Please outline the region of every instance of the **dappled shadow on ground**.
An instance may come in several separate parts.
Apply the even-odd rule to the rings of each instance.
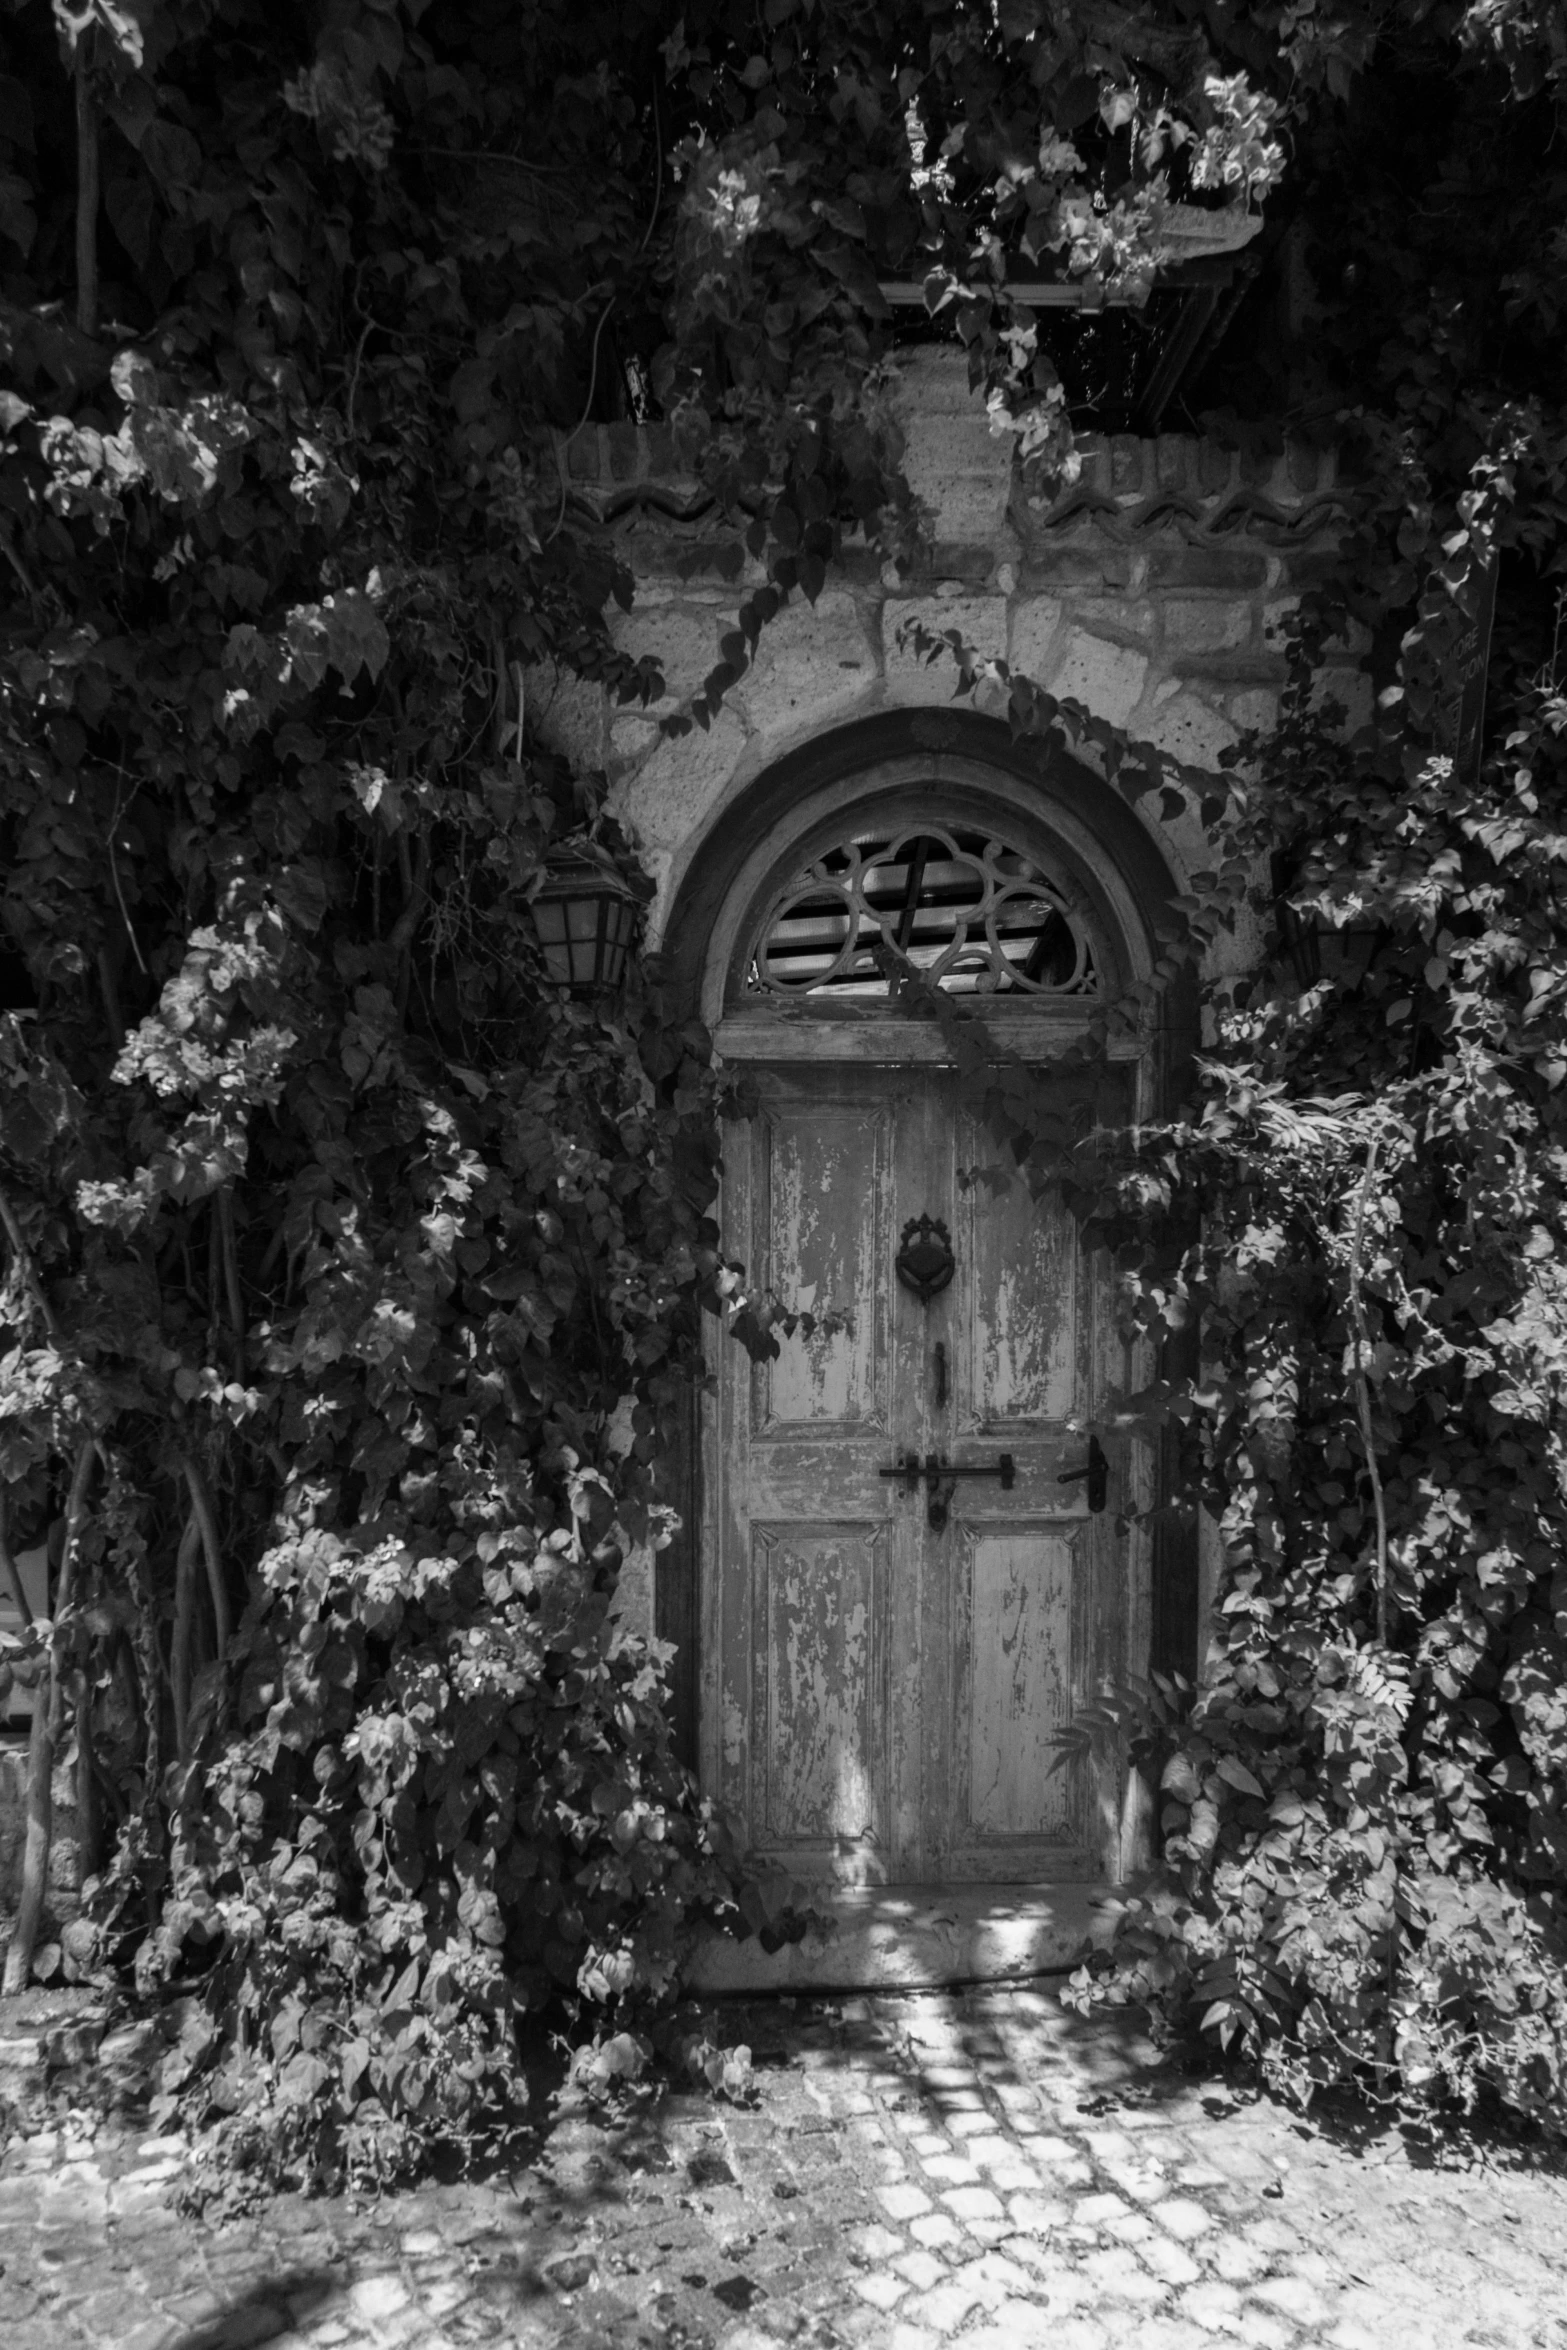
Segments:
[[[13,2030],[34,2033],[76,2022],[101,2011],[101,1996],[87,1986],[51,1985],[31,1985],[0,2000],[0,2037]],[[5,1959],[8,1937],[0,1925],[0,1966]]]
[[[161,2350],[248,2350],[278,2334],[343,2321],[343,2346],[506,2341],[526,2350],[714,2350],[739,2319],[803,2350],[828,2350],[865,2330],[867,2273],[893,2256],[875,2149],[900,2146],[933,2205],[960,2207],[974,2196],[970,2131],[996,2142],[1024,2129],[1074,2194],[1100,2193],[1105,2165],[1136,2168],[1161,2143],[1172,2166],[1245,2139],[1244,2161],[1205,2175],[1230,2226],[1277,2217],[1361,2243],[1371,2206],[1401,2239],[1424,2241],[1416,2201],[1435,2192],[1444,2250],[1481,2257],[1445,2206],[1470,2196],[1469,2182],[1406,2180],[1423,2149],[1377,2108],[1332,2099],[1295,2123],[1233,2067],[1153,2046],[1134,2015],[1063,2011],[1049,1979],[992,1989],[708,2000],[680,2020],[714,2045],[751,2047],[756,2090],[737,2102],[667,2078],[595,2106],[572,2084],[561,2049],[542,2042],[530,2053],[530,2114],[502,2158],[373,2199],[280,2197],[241,2217],[197,2223],[162,2213],[155,2260],[136,2254],[137,2218],[122,2243],[160,2307],[223,2304]],[[1475,2196],[1474,2227],[1495,2237],[1529,2201],[1492,2175],[1492,2192]],[[1466,2160],[1540,2164],[1519,2141],[1470,2135]],[[1056,2244],[1057,2262],[1116,2256]],[[1387,2264],[1394,2239],[1384,2226],[1370,2253]],[[1456,2168],[1453,2140],[1431,2165]]]
[[[1567,2179],[1567,2146],[1526,2119],[1492,2102],[1483,2102],[1469,2115],[1456,2108],[1413,2114],[1396,2100],[1339,2089],[1315,2096],[1297,2116],[1293,2129],[1298,2137],[1318,2139],[1356,2157],[1387,2156],[1393,2149],[1416,2171],[1515,2173],[1535,2178]]]
[[[818,2069],[861,2068],[869,2061],[897,2077],[903,2096],[941,2098],[953,2084],[945,2077],[950,2068],[984,2064],[986,2080],[1004,2103],[1009,2089],[1060,2095],[1090,2119],[1120,2105],[1148,2106],[1167,2096],[1190,2095],[1194,2070],[1208,2072],[1182,2052],[1167,2054],[1154,2047],[1135,2015],[1111,2010],[1086,2020],[1058,2004],[1053,1978],[1036,1978],[1028,1983],[879,1993],[873,1998],[728,1999],[708,2003],[703,2019],[715,2043],[749,2043],[758,2071],[805,2062]],[[1049,2021],[1048,2047],[1034,2050],[1024,2073],[997,2032],[997,2019],[1017,1993],[1029,1994]]]
[[[249,2350],[250,2344],[261,2345],[322,2310],[337,2289],[339,2279],[329,2272],[305,2268],[281,2271],[244,2290],[216,2316],[185,2331],[173,2340],[169,2350]]]
[[[952,2063],[985,2063],[987,2083],[1005,2107],[1011,2090],[1052,2098],[1069,2126],[1112,2122],[1117,2114],[1157,2119],[1161,2108],[1181,2106],[1185,2119],[1224,2124],[1252,2111],[1270,2115],[1296,2139],[1384,2168],[1392,2162],[1415,2171],[1567,2179],[1567,2145],[1492,2102],[1467,2115],[1456,2108],[1413,2114],[1396,2101],[1342,2089],[1314,2095],[1305,2107],[1268,2094],[1255,2067],[1193,2038],[1159,2049],[1134,2011],[1101,2010],[1086,2019],[1059,2003],[1056,1977],[996,1989],[1031,1991],[1051,2014],[1047,2049],[1020,2068],[1007,2059],[984,1987],[877,1995],[873,2010],[864,1999],[718,2000],[707,2003],[706,2026],[714,2041],[750,2040],[758,2065],[797,2063],[808,2048],[817,2066],[863,2065],[869,2056],[900,2076],[892,2111],[926,2102],[938,2109]]]

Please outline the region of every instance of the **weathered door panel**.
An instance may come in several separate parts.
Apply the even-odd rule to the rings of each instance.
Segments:
[[[1028,1837],[1063,1846],[1074,1841],[1074,1808],[1053,1739],[1069,1722],[1073,1708],[1073,1590],[1083,1581],[1079,1549],[1081,1529],[1047,1522],[998,1530],[961,1523],[955,1530],[960,1597],[955,1677],[967,1696],[968,1737],[960,1761],[968,1776],[963,1809],[972,1835],[1003,1840]]]
[[[1120,1666],[1126,1594],[1126,1543],[1118,1533],[1120,1447],[1113,1443],[1107,1508],[1091,1514],[1086,1480],[1073,1477],[1088,1461],[1088,1440],[1081,1428],[1106,1390],[1125,1376],[1124,1358],[1107,1326],[1102,1267],[1057,1190],[1034,1196],[1020,1178],[985,1169],[995,1154],[983,1132],[949,1096],[959,1167],[983,1171],[956,1185],[958,1247],[968,1279],[954,1285],[955,1459],[1012,1460],[1013,1486],[979,1481],[956,1489],[950,1533],[930,1538],[942,1561],[932,1578],[930,1639],[945,1667],[941,1732],[946,1802],[931,1807],[932,1872],[946,1878],[1013,1882],[1117,1875],[1115,1766],[1070,1754],[1056,1741]],[[1083,1127],[1110,1105],[1061,1087],[1061,1121]]]
[[[763,1108],[725,1158],[726,1247],[784,1302],[827,1318],[825,1327],[783,1343],[778,1361],[751,1368],[733,1343],[722,1351],[708,1544],[706,1783],[742,1814],[751,1841],[807,1877],[860,1881],[1080,1879],[1118,1873],[1116,1773],[1076,1757],[1062,1766],[1058,1735],[1122,1663],[1128,1585],[1115,1445],[1109,1509],[1091,1516],[1084,1484],[1059,1481],[1087,1460],[1081,1421],[1124,1367],[1107,1336],[1099,1270],[1064,1205],[986,1170],[995,1153],[962,1110],[953,1074],[938,1068],[813,1068],[760,1071]],[[924,1213],[948,1225],[957,1263],[951,1286],[926,1304],[897,1285],[892,1265],[903,1225]],[[951,1486],[945,1527],[932,1526],[926,1481],[915,1495],[879,1473],[909,1452],[989,1472]],[[996,1473],[1003,1451],[1014,1463],[1010,1491]]]
[[[775,1852],[805,1859],[818,1849],[886,1855],[891,1843],[886,1752],[887,1528],[860,1525],[770,1526],[753,1523],[752,1693],[766,1730],[753,1770],[758,1839]]]
[[[959,1224],[966,1257],[961,1340],[965,1378],[959,1417],[965,1436],[991,1433],[1003,1439],[1063,1425],[1083,1404],[1092,1319],[1081,1291],[1082,1253],[1075,1221],[1054,1193],[1036,1202],[1016,1176],[1001,1189],[996,1183],[973,1183],[961,1201]],[[964,1139],[979,1146],[971,1131]]]
[[[886,1100],[857,1103],[827,1100],[774,1087],[753,1138],[756,1195],[747,1263],[777,1296],[822,1319],[822,1327],[792,1340],[775,1359],[753,1368],[753,1437],[790,1445],[812,1437],[827,1439],[886,1433],[888,1422],[887,1295],[887,1230],[894,1109]]]
[[[898,1842],[913,1807],[898,1785],[904,1738],[891,1719],[890,1682],[914,1635],[906,1616],[910,1537],[878,1468],[891,1457],[891,1424],[898,1369],[891,1218],[908,1088],[901,1071],[843,1072],[839,1079],[785,1069],[762,1076],[763,1107],[725,1155],[725,1242],[755,1287],[814,1317],[817,1327],[782,1341],[778,1358],[752,1366],[733,1342],[720,1355],[718,1508],[709,1515],[712,1586],[707,1619],[719,1664],[718,1702],[703,1730],[709,1782],[742,1817],[752,1842],[806,1876],[884,1882],[906,1870]]]
[[[1100,1547],[1096,1523],[1085,1515],[1049,1515],[1044,1508],[955,1512],[948,1531],[930,1629],[943,1648],[931,1677],[932,1751],[942,1757],[940,1786],[929,1809],[928,1852],[931,1874],[942,1879],[1019,1882],[1097,1877],[1106,1873],[1098,1790],[1083,1759],[1067,1755],[1056,1742],[1093,1691],[1096,1654],[1094,1555]]]

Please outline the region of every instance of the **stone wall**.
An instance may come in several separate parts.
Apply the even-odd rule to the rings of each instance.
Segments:
[[[725,804],[775,760],[825,731],[886,709],[948,702],[956,673],[948,662],[924,666],[899,643],[906,621],[957,631],[976,648],[1201,770],[1216,771],[1220,750],[1273,714],[1284,675],[1280,627],[1292,603],[1321,573],[1346,513],[1332,453],[1292,444],[1276,459],[1251,459],[1190,436],[1088,438],[1079,479],[1047,506],[1032,506],[1013,460],[1013,436],[994,436],[960,350],[935,347],[906,354],[895,393],[912,487],[930,512],[932,550],[918,575],[900,575],[851,542],[813,608],[796,598],[763,633],[756,660],[709,731],[668,739],[658,726],[708,675],[743,594],[762,580],[755,564],[733,573],[734,536],[699,483],[682,474],[668,429],[624,424],[588,427],[557,444],[563,491],[603,520],[637,585],[633,610],[613,625],[627,651],[658,656],[670,691],[655,708],[617,707],[598,691],[536,669],[529,678],[531,720],[545,741],[611,777],[614,805],[658,884],[650,931],[655,945],[681,874]],[[1179,881],[1210,859],[1195,813],[1168,822],[1151,796],[1137,805]],[[1370,713],[1369,685],[1357,666],[1358,645],[1345,645],[1322,685],[1356,723]],[[1216,950],[1209,976],[1247,966],[1257,937],[1242,923]],[[1201,1610],[1206,1617],[1217,1563],[1216,1530],[1203,1528]],[[649,1604],[639,1585],[633,1617]]]
[[[1331,456],[1300,446],[1258,463],[1192,438],[1087,440],[1081,478],[1045,509],[1031,507],[1013,463],[1013,437],[992,435],[982,404],[968,392],[964,354],[939,348],[909,355],[898,391],[911,482],[933,517],[933,554],[919,576],[900,576],[851,544],[813,608],[796,598],[763,634],[756,661],[709,732],[665,739],[658,726],[706,676],[757,567],[727,578],[719,566],[734,540],[698,484],[680,475],[668,431],[627,425],[589,427],[559,445],[566,488],[603,518],[638,585],[634,609],[614,624],[625,649],[659,656],[670,692],[654,709],[616,708],[599,692],[536,670],[529,680],[532,720],[547,741],[611,775],[615,808],[635,836],[658,883],[654,936],[693,848],[729,798],[772,761],[822,731],[883,709],[949,700],[955,673],[947,662],[923,666],[898,641],[906,621],[957,631],[978,649],[1199,768],[1214,770],[1221,748],[1270,715],[1284,674],[1277,633],[1284,613],[1317,573],[1344,511]],[[1163,825],[1147,800],[1142,811],[1180,875],[1204,859],[1195,819]],[[1357,715],[1366,709],[1367,690],[1349,651],[1327,685]]]

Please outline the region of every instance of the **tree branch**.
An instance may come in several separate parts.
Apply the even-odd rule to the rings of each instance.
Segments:
[[[64,1542],[52,1618],[57,1627],[70,1604],[74,1586],[81,1522],[93,1465],[97,1455],[97,1440],[90,1436],[83,1438],[78,1448],[66,1509]]]
[[[396,954],[403,954],[410,945],[425,903],[431,854],[428,833],[420,835],[411,868],[406,876],[407,899],[388,937],[388,945]]]
[[[105,1011],[117,1055],[123,1045],[126,1032],[124,1017],[112,963],[106,947],[99,947],[97,964]]]
[[[190,1491],[193,1510],[200,1532],[213,1611],[219,1661],[225,1656],[232,1629],[231,1612],[223,1577],[221,1549],[213,1505],[203,1476],[192,1458],[186,1456],[182,1463]]]
[[[77,1884],[79,1890],[97,1871],[100,1860],[102,1812],[92,1750],[93,1722],[93,1685],[90,1673],[83,1671],[75,1703],[76,1764],[75,1775],[77,1823]]]
[[[1354,1331],[1355,1382],[1358,1415],[1376,1519],[1376,1577],[1377,1637],[1384,1649],[1388,1639],[1388,1536],[1384,1493],[1374,1445],[1369,1383],[1365,1368],[1370,1341],[1361,1288],[1361,1267],[1367,1202],[1376,1171],[1380,1139],[1372,1139],[1357,1195],[1354,1231],[1349,1267],[1349,1288]]]
[[[24,1853],[17,1913],[0,1986],[0,1996],[11,1998],[25,1989],[30,1975],[47,1882],[53,1823],[52,1790],[54,1747],[50,1675],[41,1671],[35,1691],[28,1745]]]
[[[33,1716],[29,1736],[24,1857],[16,1920],[0,1987],[0,1996],[13,1996],[25,1988],[30,1975],[47,1888],[53,1824],[52,1782],[55,1751],[59,1735],[61,1691],[59,1625],[70,1603],[82,1513],[96,1452],[95,1440],[89,1436],[78,1447],[66,1513],[65,1537],[52,1616],[52,1631],[47,1664],[35,1687]]]
[[[99,123],[96,98],[88,73],[88,38],[85,33],[77,41],[75,56],[75,87],[77,143],[77,198],[75,228],[75,247],[77,278],[77,326],[86,336],[95,337],[98,330],[98,269],[97,224],[100,199]]]
[[[34,1267],[13,1206],[4,1190],[0,1187],[0,1219],[22,1275],[23,1281],[39,1312],[51,1342],[58,1347],[61,1342],[61,1331]]]
[[[30,1626],[34,1619],[19,1567],[9,1545],[6,1496],[0,1490],[0,1566],[10,1587],[13,1598],[25,1625]]]
[[[170,1650],[170,1676],[177,1754],[182,1763],[188,1760],[190,1693],[196,1581],[196,1559],[202,1540],[195,1515],[190,1515],[182,1531],[177,1555],[175,1609]]]
[[[115,894],[124,927],[139,968],[145,977],[147,969],[128,910],[119,876],[113,836],[118,824],[119,810],[117,802],[114,820],[111,824],[108,842],[109,865]]]
[[[230,1319],[235,1345],[235,1374],[242,1367],[245,1330],[245,1318],[237,1255],[232,1188],[227,1185],[217,1193],[217,1203],[221,1258]]]
[[[8,532],[0,531],[0,554],[3,554],[30,599],[36,599],[39,591],[19,553],[15,549]]]
[[[426,902],[431,856],[430,839],[427,831],[420,835],[411,870],[405,869],[406,903],[389,936],[388,945],[400,961],[395,1000],[399,1022],[405,1020],[411,977],[411,944]],[[399,842],[406,858],[403,836],[399,835]]]

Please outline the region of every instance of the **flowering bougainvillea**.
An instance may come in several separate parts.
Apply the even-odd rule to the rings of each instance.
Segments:
[[[1070,475],[1077,418],[1022,286],[1046,273],[1141,297],[1162,269],[1177,207],[1238,230],[1294,184],[1309,201],[1322,319],[1273,379],[1266,336],[1234,383],[1235,431],[1282,410],[1349,441],[1359,484],[1341,580],[1299,636],[1303,678],[1336,627],[1370,632],[1385,722],[1348,745],[1301,698],[1233,795],[1234,854],[1189,912],[1197,938],[1263,835],[1297,845],[1294,905],[1381,926],[1359,989],[1223,1007],[1202,1103],[1134,1179],[1136,1198],[1203,1199],[1219,1261],[1163,1264],[1159,1232],[1126,1228],[1129,1311],[1204,1319],[1214,1378],[1167,1397],[1229,1536],[1227,1675],[1165,1742],[1171,1894],[1137,1985],[1320,2067],[1369,2062],[1552,2105],[1559,1763],[1554,1532],[1557,672],[1540,599],[1560,532],[1557,311],[1559,25],[1524,1],[1436,20],[1401,0],[1381,80],[1383,9],[939,5],[494,7],[489,0],[79,11],[28,0],[7,17],[0,61],[0,557],[13,592],[0,645],[0,1227],[0,1569],[25,1544],[50,1549],[50,1605],[0,1663],[34,1688],[32,1860],[7,1971],[104,1969],[163,2016],[158,2096],[264,2175],[383,2177],[503,2122],[519,2087],[517,2027],[549,2004],[598,2032],[603,2079],[634,2070],[694,1919],[790,1931],[784,1893],[750,1878],[670,1749],[659,1646],[617,1626],[619,1564],[668,1530],[657,1461],[698,1372],[705,1307],[765,1348],[782,1308],[718,1261],[710,1221],[720,1094],[708,1043],[641,964],[617,1003],[574,1003],[548,985],[528,911],[552,846],[571,838],[634,877],[596,777],[539,748],[527,680],[540,661],[628,701],[660,698],[658,663],[617,652],[604,613],[635,591],[560,460],[586,419],[657,412],[718,501],[730,577],[761,567],[675,732],[708,723],[786,599],[816,595],[848,535],[906,563],[921,534],[883,389],[894,345],[884,277],[921,282],[1043,495]],[[1499,545],[1499,662],[1482,787],[1442,766],[1421,668]],[[73,1764],[88,1905],[62,1944],[38,1939],[54,1759]],[[1406,186],[1444,190],[1414,292],[1396,213]],[[1168,770],[1100,726],[1091,738],[1134,797]],[[1369,120],[1405,175],[1367,187],[1347,163]],[[1019,727],[1086,725],[1010,679]],[[1392,82],[1415,69],[1454,103],[1401,116]]]

